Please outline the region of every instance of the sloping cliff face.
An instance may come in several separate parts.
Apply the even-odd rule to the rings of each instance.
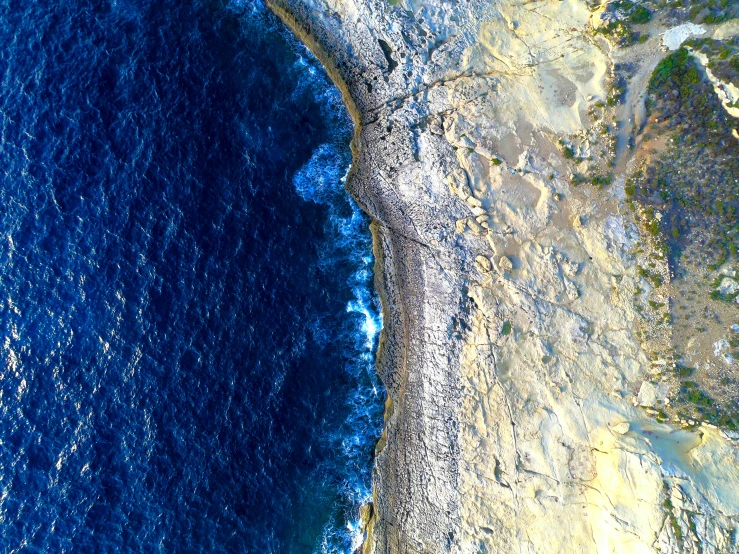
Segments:
[[[639,405],[658,407],[667,395],[653,380],[662,363],[646,357],[644,336],[659,344],[660,322],[637,340],[645,324],[634,309],[634,296],[652,288],[637,263],[650,248],[623,203],[627,153],[606,136],[593,137],[597,106],[607,100],[613,57],[608,45],[592,39],[588,6],[577,0],[535,2],[406,0],[397,6],[382,0],[268,0],[271,6],[320,57],[342,90],[357,127],[350,191],[374,219],[377,279],[385,310],[385,331],[377,366],[389,394],[386,429],[377,449],[374,510],[364,550],[377,553],[496,552],[736,552],[739,532],[739,454],[731,436],[709,426],[677,426],[658,422]],[[607,190],[572,186],[572,174],[597,175],[615,155],[615,184]],[[642,45],[643,65],[653,68],[659,38]],[[653,272],[666,271],[666,261],[655,257]],[[593,161],[568,162],[574,152]],[[618,114],[626,121],[633,115],[627,107]]]

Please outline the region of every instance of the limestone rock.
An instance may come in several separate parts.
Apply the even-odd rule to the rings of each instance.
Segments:
[[[739,291],[739,284],[736,280],[726,277],[721,280],[721,281],[717,290],[720,294],[725,295],[731,295]]]
[[[622,435],[623,435],[629,432],[630,428],[630,426],[628,422],[621,422],[611,426],[611,430],[615,433]]]
[[[487,273],[491,271],[492,265],[489,258],[481,255],[476,256],[476,264],[479,270],[483,273]]]
[[[266,0],[320,58],[341,89],[357,128],[354,165],[346,187],[373,219],[377,282],[385,316],[377,369],[388,391],[385,429],[375,457],[373,508],[364,552],[458,554],[533,552],[543,554],[658,553],[699,552],[714,554],[739,551],[739,449],[728,432],[710,428],[686,429],[659,423],[637,404],[660,406],[668,392],[649,381],[652,368],[636,332],[633,292],[643,284],[632,252],[641,238],[623,197],[548,176],[569,175],[575,168],[562,155],[555,138],[586,133],[593,99],[606,100],[614,53],[592,34],[590,5],[583,0],[531,3],[502,0],[473,0],[451,3],[434,0]],[[495,251],[494,264],[479,252]]]
[[[665,404],[668,398],[669,386],[665,383],[654,384],[654,383],[645,380],[641,385],[637,398],[638,405],[652,407]]]
[[[500,271],[507,272],[512,271],[514,266],[513,265],[512,261],[506,256],[502,256],[499,258],[498,267],[502,270]]]
[[[469,196],[466,200],[469,205],[474,208],[478,208],[482,207],[482,203],[478,199],[473,196]]]
[[[360,518],[360,528],[364,531],[366,530],[372,518],[373,514],[373,505],[371,501],[369,503],[362,505],[359,512]]]

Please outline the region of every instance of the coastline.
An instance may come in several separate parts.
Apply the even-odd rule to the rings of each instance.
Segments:
[[[317,24],[302,1],[266,0],[267,5],[320,61],[340,91],[356,127],[351,147],[353,159],[346,189],[370,218],[375,262],[375,288],[381,300],[384,322],[376,357],[376,370],[387,390],[383,432],[375,450],[372,507],[363,511],[365,530],[364,552],[405,552],[414,543],[417,549],[425,548],[413,535],[423,536],[431,544],[448,544],[459,532],[458,464],[460,448],[457,436],[462,387],[460,382],[461,334],[449,341],[448,329],[464,325],[461,311],[463,285],[458,270],[462,260],[444,255],[439,245],[444,241],[452,252],[453,237],[436,238],[438,221],[433,219],[435,208],[425,210],[432,216],[430,223],[409,213],[417,207],[400,199],[394,183],[385,177],[396,170],[392,162],[414,157],[407,139],[414,121],[388,121],[396,105],[381,113],[404,89],[387,85],[387,67],[381,67],[386,55],[374,40],[369,45],[365,36],[343,45],[346,51],[357,50],[357,41],[368,46],[361,59],[348,59],[329,44],[329,30]],[[444,215],[451,225],[461,209],[457,200],[443,183]],[[357,82],[357,75],[365,76],[372,71],[379,86],[365,88],[366,82]],[[382,140],[391,143],[392,152],[378,150]],[[447,144],[440,159],[444,167],[451,150]],[[438,346],[430,354],[426,346],[431,340]],[[444,291],[429,298],[428,290]],[[330,37],[340,43],[341,35]],[[375,65],[366,64],[374,56]]]
[[[381,330],[375,360],[376,370],[382,381],[383,370],[379,367],[383,362],[386,349],[386,337],[389,332],[388,327],[391,323],[388,285],[385,278],[386,258],[389,250],[383,239],[381,228],[382,224],[367,208],[358,196],[352,194],[351,184],[357,173],[357,168],[361,158],[360,151],[360,138],[362,131],[362,115],[353,98],[349,89],[333,59],[320,42],[312,33],[305,20],[299,20],[283,0],[265,0],[266,6],[288,27],[298,40],[304,44],[319,61],[326,71],[332,81],[341,93],[344,105],[349,113],[354,126],[354,131],[350,146],[352,154],[352,161],[350,170],[346,180],[346,190],[371,219],[369,227],[372,239],[374,263],[374,287],[380,299],[384,324]],[[360,517],[364,539],[361,549],[365,554],[369,554],[375,551],[372,539],[375,527],[377,498],[373,477],[372,503],[360,512]],[[387,441],[387,422],[392,413],[392,399],[388,392],[385,403],[383,430],[375,449],[374,464],[377,456],[382,450]]]
[[[349,90],[333,60],[311,33],[285,6],[281,0],[265,0],[267,7],[288,27],[298,40],[302,42],[320,62],[335,85],[340,90],[344,105],[349,113],[354,126],[354,131],[350,146],[352,154],[352,162],[346,181],[346,190],[371,220],[369,228],[372,239],[374,266],[374,288],[380,299],[384,325],[381,330],[375,357],[375,369],[381,377],[383,371],[379,369],[386,347],[387,326],[391,324],[388,292],[384,274],[386,257],[381,228],[381,222],[373,216],[359,198],[351,192],[351,182],[355,176],[360,158],[360,138],[362,131],[362,116]],[[369,545],[375,524],[376,491],[373,478],[372,503],[360,509],[360,523],[364,537],[360,550],[368,554],[374,551]],[[386,441],[386,423],[392,412],[392,400],[388,393],[385,401],[384,412],[384,423],[381,437],[378,440],[372,462],[374,465],[377,454],[381,452]]]
[[[622,189],[632,165],[621,163],[610,190],[574,186],[581,171],[595,176],[609,164],[609,142],[598,146],[595,111],[609,96],[614,60],[607,42],[590,38],[591,13],[582,0],[569,0],[531,10],[514,3],[474,0],[448,13],[423,5],[413,13],[380,0],[266,0],[268,6],[311,49],[339,88],[355,123],[348,191],[371,219],[376,289],[381,299],[384,325],[375,365],[388,393],[383,434],[376,449],[372,502],[364,553],[507,552],[536,549],[541,552],[681,553],[687,540],[716,546],[711,552],[729,551],[739,539],[733,522],[739,512],[739,450],[714,427],[680,428],[653,418],[654,410],[644,409],[644,390],[653,390],[657,373],[650,357],[656,343],[639,341],[643,317],[633,298],[646,291],[662,302],[662,291],[653,291],[638,264],[663,264],[656,246],[646,239],[645,253],[635,253],[642,240],[634,212],[627,207]],[[724,479],[735,485],[719,491],[715,485]],[[573,163],[575,143],[584,155]],[[656,49],[658,38],[643,47]]]

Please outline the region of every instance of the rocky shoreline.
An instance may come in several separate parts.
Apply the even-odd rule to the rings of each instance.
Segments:
[[[364,552],[736,552],[739,539],[739,455],[735,444],[715,428],[679,429],[655,420],[641,405],[656,406],[662,391],[654,382],[655,368],[638,339],[639,318],[631,299],[649,285],[639,270],[635,246],[642,244],[636,221],[624,204],[625,173],[616,176],[612,191],[573,187],[575,172],[597,174],[605,158],[573,167],[568,152],[599,144],[588,136],[597,106],[606,100],[613,65],[607,43],[591,37],[588,5],[577,0],[523,4],[474,0],[452,7],[442,2],[405,2],[406,10],[384,0],[267,0],[267,4],[320,59],[341,91],[355,124],[354,161],[346,187],[373,220],[376,286],[383,302],[384,326],[376,367],[388,390],[385,429],[376,451],[373,507],[363,514],[369,519]]]
[[[423,204],[409,202],[398,193],[393,182],[408,159],[413,160],[412,126],[419,125],[428,114],[410,112],[398,118],[392,116],[406,100],[406,79],[400,87],[386,78],[393,73],[379,42],[367,34],[344,35],[348,31],[302,2],[268,1],[268,5],[320,59],[343,94],[355,123],[354,164],[346,186],[360,206],[371,216],[376,264],[376,286],[383,304],[384,327],[377,361],[378,372],[388,391],[385,430],[376,451],[373,512],[365,550],[380,552],[422,551],[425,544],[442,545],[452,544],[459,534],[459,414],[462,388],[459,369],[462,345],[461,334],[465,324],[462,270],[463,259],[455,254],[454,236],[444,236],[444,221],[450,228],[465,209],[458,198],[452,197],[446,184]],[[453,155],[451,147],[438,137],[439,156],[433,161],[444,169]],[[363,52],[363,56],[351,57],[347,52]]]

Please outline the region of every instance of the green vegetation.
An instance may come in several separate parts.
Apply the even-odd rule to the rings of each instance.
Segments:
[[[502,328],[501,333],[504,337],[505,336],[509,335],[512,331],[512,325],[509,321],[505,321]]]
[[[733,0],[642,0],[645,5],[656,8],[669,6],[676,15],[694,22],[711,24],[720,23],[739,16],[739,5]]]
[[[574,173],[571,178],[571,183],[573,186],[577,186],[586,182],[588,180],[584,176],[578,173]]]
[[[664,494],[665,496],[662,505],[665,509],[671,525],[675,539],[681,550],[683,545],[683,537],[682,530],[673,512],[674,506],[671,500],[670,489],[669,485],[667,481],[663,481]]]
[[[590,182],[594,185],[602,188],[603,186],[608,185],[612,182],[612,176],[609,174],[604,176],[599,174],[597,174],[591,178]]]
[[[634,180],[632,179],[628,179],[625,185],[624,190],[625,193],[628,198],[632,198],[635,195],[636,191],[636,184]]]
[[[739,86],[739,37],[734,37],[733,39],[725,41],[721,41],[709,38],[693,39],[686,43],[691,49],[699,51],[707,56],[709,60],[708,67],[717,78],[725,82],[733,83],[734,85]]]
[[[607,98],[607,105],[611,107],[616,106],[626,91],[626,88],[623,83],[613,83]]]
[[[737,279],[722,275],[714,280],[711,285],[712,291],[710,295],[712,299],[716,300],[720,300],[729,303],[734,303],[737,297],[739,297],[739,291],[732,293],[723,293],[719,290],[718,290],[724,279],[733,279],[735,282]]]
[[[650,11],[642,6],[636,5],[633,9],[629,16],[630,21],[635,24],[643,24],[647,23],[651,21],[652,15]]]
[[[675,369],[675,372],[678,377],[690,377],[694,373],[695,369],[691,367],[685,366],[681,364],[678,364]]]
[[[689,18],[697,21],[701,23],[714,24],[723,22],[728,20],[733,16],[725,9],[729,7],[729,0],[703,0],[700,2],[694,2],[689,11]]]
[[[656,411],[655,419],[656,419],[658,423],[664,423],[669,419],[668,416],[663,410],[658,408]]]
[[[738,293],[728,295],[724,295],[717,291],[712,291],[711,298],[715,300],[721,300],[730,304],[734,302],[737,297]]]
[[[663,283],[662,277],[658,274],[650,272],[647,268],[639,267],[638,272],[640,276],[647,279],[652,282],[652,283],[655,288],[659,288]]]
[[[676,517],[670,512],[669,516],[672,529],[676,540],[682,549],[683,539],[682,531],[680,527]]]
[[[692,381],[681,381],[680,398],[697,406],[710,407],[714,405],[715,401],[702,391],[701,391],[696,383]]]
[[[683,380],[678,393],[677,402],[685,407],[689,407],[694,412],[691,414],[683,414],[684,417],[708,422],[723,428],[736,430],[739,423],[739,411],[719,405],[717,401],[702,390],[696,382],[687,380]]]
[[[615,16],[608,24],[599,27],[593,32],[608,36],[620,46],[624,47],[632,45],[638,42],[643,42],[647,37],[632,29],[630,25],[639,25],[648,23],[652,17],[651,11],[641,4],[637,4],[629,0],[622,0],[609,4],[606,9]]]
[[[685,47],[680,47],[676,52],[662,60],[657,66],[653,72],[649,85],[649,92],[653,93],[670,84],[678,84],[681,88],[680,92],[689,96],[690,92],[689,86],[696,84],[701,80],[694,62],[690,59],[690,55],[688,51]],[[687,87],[683,90],[682,91],[682,87]]]
[[[625,187],[626,197],[644,207],[647,230],[650,234],[664,236],[669,261],[672,268],[679,264],[685,247],[699,234],[703,236],[698,260],[691,261],[715,270],[736,254],[739,241],[739,158],[736,154],[737,142],[732,133],[735,123],[722,107],[713,89],[687,48],[683,47],[662,60],[654,70],[648,88],[647,109],[650,117],[659,119],[658,131],[667,135],[667,148],[642,171],[628,180]],[[739,48],[735,43],[702,39],[690,42],[691,48],[703,50],[712,59],[732,60]],[[659,210],[663,216],[659,221],[652,216]]]
[[[656,216],[656,211],[654,207],[650,206],[645,209],[645,216],[646,220],[644,223],[647,230],[652,236],[656,236],[660,233],[659,221]]]

